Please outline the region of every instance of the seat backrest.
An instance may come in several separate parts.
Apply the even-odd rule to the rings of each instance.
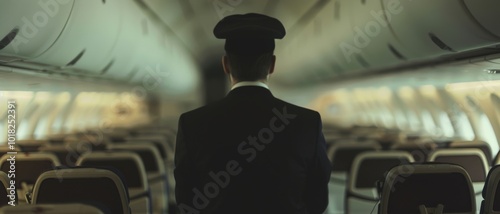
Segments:
[[[16,190],[11,191],[10,184],[10,180],[7,173],[0,171],[0,181],[2,186],[0,188],[0,207],[2,207],[8,205],[12,205],[17,203],[17,196],[16,192],[13,192]],[[15,173],[11,173],[11,175],[14,174]]]
[[[455,141],[449,144],[450,149],[451,148],[476,148],[481,150],[484,154],[486,158],[489,167],[490,166],[491,166],[493,160],[491,148],[486,142],[480,141]]]
[[[14,144],[14,149],[11,149],[9,145],[1,145],[0,148],[0,157],[8,153],[9,152],[21,152],[21,148],[16,144]]]
[[[139,143],[150,142],[154,144],[158,149],[163,160],[165,161],[173,159],[173,151],[168,142],[168,140],[165,136],[158,134],[150,134],[152,135],[142,136],[137,136],[125,138],[126,142],[135,143]]]
[[[49,144],[49,142],[45,140],[39,140],[31,139],[29,140],[20,140],[16,142],[16,145],[20,147],[22,152],[37,152],[40,147],[44,146]]]
[[[489,166],[485,156],[481,150],[472,148],[473,149],[469,149],[443,149],[437,150],[431,153],[428,158],[428,161],[435,162],[456,164],[462,166],[468,173],[471,178],[472,182],[485,182]]]
[[[58,159],[62,166],[65,166],[72,167],[76,166],[76,162],[80,154],[79,152],[74,150],[70,147],[67,146],[63,144],[59,144],[57,145],[53,145],[41,147],[40,146],[39,151],[54,154]]]
[[[167,201],[168,195],[168,184],[166,172],[164,162],[161,157],[156,146],[152,143],[122,143],[120,144],[109,144],[108,147],[111,151],[130,151],[135,153],[139,155],[144,163],[147,174],[148,180],[151,187],[151,193],[153,205],[153,213],[165,213],[168,208]]]
[[[76,162],[81,155],[86,153],[96,151],[103,150],[102,145],[94,145],[92,142],[79,140],[81,141],[69,141],[62,144],[44,146],[39,148],[40,151],[51,153],[57,156],[62,166],[72,167],[76,166]]]
[[[77,203],[69,203],[67,204],[25,204],[13,206],[5,206],[0,209],[0,214],[64,214],[105,214],[99,208],[89,205]]]
[[[122,214],[130,214],[129,201],[128,193],[120,174],[111,170],[98,168],[66,168],[64,169],[58,169],[45,172],[39,177],[34,186],[33,191],[32,204],[39,204],[68,203],[83,203],[98,207],[105,213]]]
[[[165,174],[165,166],[157,147],[152,143],[140,143],[142,144],[134,143],[124,143],[122,144],[110,144],[106,147],[111,150],[126,151],[130,151],[135,153],[139,155],[145,167],[145,169],[148,174],[151,173]]]
[[[148,185],[145,168],[140,156],[132,152],[127,152],[123,151],[119,152],[106,152],[100,151],[98,152],[84,153],[78,160],[77,163],[78,166],[99,167],[112,167],[117,169],[123,174],[129,189],[133,188],[145,191],[148,191],[149,186]]]
[[[381,146],[374,142],[366,142],[364,143],[358,143],[360,144],[352,143],[340,143],[332,146],[328,152],[328,156],[332,162],[332,172],[342,172],[349,173],[351,169],[352,164],[356,156],[364,152],[380,150]]]
[[[27,184],[34,184],[39,175],[46,171],[53,170],[55,167],[61,165],[58,159],[54,154],[38,152],[34,153],[22,153],[20,152],[15,155],[15,172],[16,188],[22,188],[21,184],[24,182]],[[11,165],[12,159],[11,155],[6,154],[0,158],[0,170],[8,174],[11,169]]]
[[[372,151],[370,152],[365,152],[358,155],[354,160],[350,176],[348,176],[348,183],[345,195],[345,213],[370,213],[378,200],[379,200],[377,190],[377,181],[383,181],[386,175],[393,167],[413,162],[413,156],[407,152],[401,151]]]
[[[405,151],[410,153],[413,157],[415,162],[418,163],[422,163],[426,162],[427,159],[429,154],[436,149],[437,145],[435,143],[431,142],[423,141],[425,142],[414,142],[402,143],[394,144],[391,148],[392,150]]]
[[[426,209],[429,213],[433,213],[438,209],[442,208],[442,213],[451,213],[472,214],[476,213],[476,209],[475,196],[470,178],[464,168],[458,165],[448,164],[428,163],[426,164],[414,164],[402,165],[392,168],[387,175],[382,189],[379,210],[379,214],[414,214],[426,213]]]
[[[378,180],[382,181],[385,177],[388,172],[394,167],[399,165],[411,163],[414,161],[413,157],[408,152],[400,151],[375,151],[371,152],[365,152],[359,155],[355,158],[351,172],[350,172],[348,189],[354,192],[368,188],[376,188],[376,183]]]
[[[480,214],[500,214],[500,184],[499,186],[500,180],[500,165],[494,165],[490,170],[487,177],[482,193],[483,200],[481,204]]]

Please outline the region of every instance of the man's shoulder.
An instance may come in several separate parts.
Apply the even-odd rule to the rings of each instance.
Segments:
[[[197,108],[186,112],[182,114],[181,113],[181,117],[185,119],[192,118],[201,118],[208,117],[218,112],[223,112],[227,110],[225,110],[223,100],[217,101]],[[285,101],[278,98],[274,98],[273,106],[278,110],[282,111],[285,107],[287,111],[296,113],[297,114],[303,115],[308,118],[320,118],[320,114],[317,111],[296,105]]]
[[[214,111],[222,111],[221,106],[222,108],[221,102],[223,101],[219,100],[212,103],[208,104],[205,105],[186,112],[182,113],[180,117],[183,118],[197,118],[202,117],[213,114]]]
[[[303,107],[296,105],[280,99],[279,98],[275,98],[277,102],[278,104],[279,102],[279,106],[286,106],[286,108],[299,112],[306,114],[317,115],[319,116],[319,114],[317,111]]]

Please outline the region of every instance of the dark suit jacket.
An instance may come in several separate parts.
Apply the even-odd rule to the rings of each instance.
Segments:
[[[328,203],[328,183],[331,171],[331,165],[327,158],[320,116],[317,112],[293,105],[276,98],[266,88],[254,86],[243,86],[233,90],[222,100],[183,114],[179,121],[175,159],[176,199],[181,213],[250,214],[282,213],[287,214],[320,214],[325,210]]]

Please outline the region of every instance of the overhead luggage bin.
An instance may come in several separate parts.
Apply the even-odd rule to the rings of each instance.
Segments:
[[[466,6],[469,12],[480,25],[491,33],[500,38],[500,27],[498,24],[498,17],[497,19],[498,10],[500,7],[500,2],[496,1],[487,1],[467,0],[463,1]]]
[[[351,54],[350,50],[346,48],[346,44],[351,41],[354,36],[353,28],[355,23],[348,18],[351,10],[354,10],[355,6],[354,2],[350,0],[341,0],[333,2],[333,9],[334,13],[332,18],[333,22],[331,27],[333,31],[331,39],[333,43],[331,52],[326,54],[332,54],[337,62],[332,70],[342,70],[342,72],[349,72],[361,70],[367,66],[364,59],[361,59],[357,53]],[[322,15],[331,16],[331,12],[327,10],[322,13]],[[334,69],[339,68],[341,69]]]
[[[2,20],[0,27],[0,62],[7,62],[26,59],[30,59],[39,56],[53,45],[60,35],[67,23],[74,4],[74,0],[40,0],[36,1],[3,1],[0,10],[0,20]]]
[[[111,50],[116,46],[120,25],[120,20],[122,16],[121,9],[122,1],[118,0],[109,0],[105,1],[75,1],[74,6],[66,26],[59,37],[51,47],[41,55],[29,60],[32,62],[51,65],[58,66],[62,69],[67,69],[86,74],[95,72],[98,73],[108,65],[111,57]]]
[[[500,43],[500,39],[482,26],[471,14],[465,5],[463,1],[435,1],[431,0],[411,1],[402,1],[382,0],[382,4],[386,10],[392,8],[396,8],[401,11],[399,14],[395,15],[390,23],[391,29],[405,48],[414,51],[415,55],[410,59],[431,59],[442,56],[475,49],[491,46]],[[485,17],[495,17],[496,12],[493,9],[488,11],[481,11]],[[500,2],[488,3],[493,8],[498,8]],[[477,2],[474,4],[482,4],[483,0],[481,3]]]
[[[324,7],[315,15],[315,19],[311,21],[300,30],[289,30],[287,37],[282,41],[277,42],[287,42],[285,45],[277,43],[277,58],[278,56],[277,69],[281,70],[275,74],[278,80],[287,84],[295,84],[306,85],[311,82],[316,82],[328,80],[344,74],[364,69],[363,65],[359,61],[356,53],[350,54],[351,49],[343,47],[350,44],[353,36],[351,22],[348,16],[353,4],[350,0],[338,0],[325,3]],[[289,60],[285,63],[278,61],[285,58]]]
[[[123,1],[125,2],[120,2],[123,15],[120,20],[120,31],[116,39],[118,45],[112,50],[111,57],[105,67],[101,69],[99,74],[116,79],[127,81],[136,76],[140,69],[145,69],[139,64],[148,56],[145,56],[145,48],[142,48],[151,36],[153,30],[156,30],[147,16],[135,2],[131,1]],[[152,47],[148,46],[149,52],[151,52],[158,48],[158,44],[156,47]],[[130,16],[125,14],[134,14],[134,16]],[[158,42],[158,40],[154,40],[154,42]]]
[[[339,44],[343,51],[345,56],[357,61],[365,67],[376,68],[399,64],[415,56],[411,49],[406,48],[400,43],[398,39],[393,33],[390,25],[404,10],[400,7],[394,7],[384,8],[380,1],[349,1],[349,7],[347,13],[357,15],[344,16],[350,19],[351,27],[352,37]]]

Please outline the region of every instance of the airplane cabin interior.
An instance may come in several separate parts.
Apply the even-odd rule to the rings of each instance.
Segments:
[[[288,34],[281,40],[276,40],[276,69],[267,82],[273,95],[285,101],[320,112],[327,154],[333,168],[328,187],[329,203],[323,214],[458,213],[500,213],[500,145],[500,27],[497,17],[500,1],[479,0],[243,0],[0,0],[0,178],[0,213],[59,213],[182,213],[176,207],[174,169],[177,125],[180,114],[223,98],[230,89],[230,82],[222,67],[221,60],[224,55],[224,41],[214,37],[213,28],[222,18],[233,14],[260,13],[280,19]]]

